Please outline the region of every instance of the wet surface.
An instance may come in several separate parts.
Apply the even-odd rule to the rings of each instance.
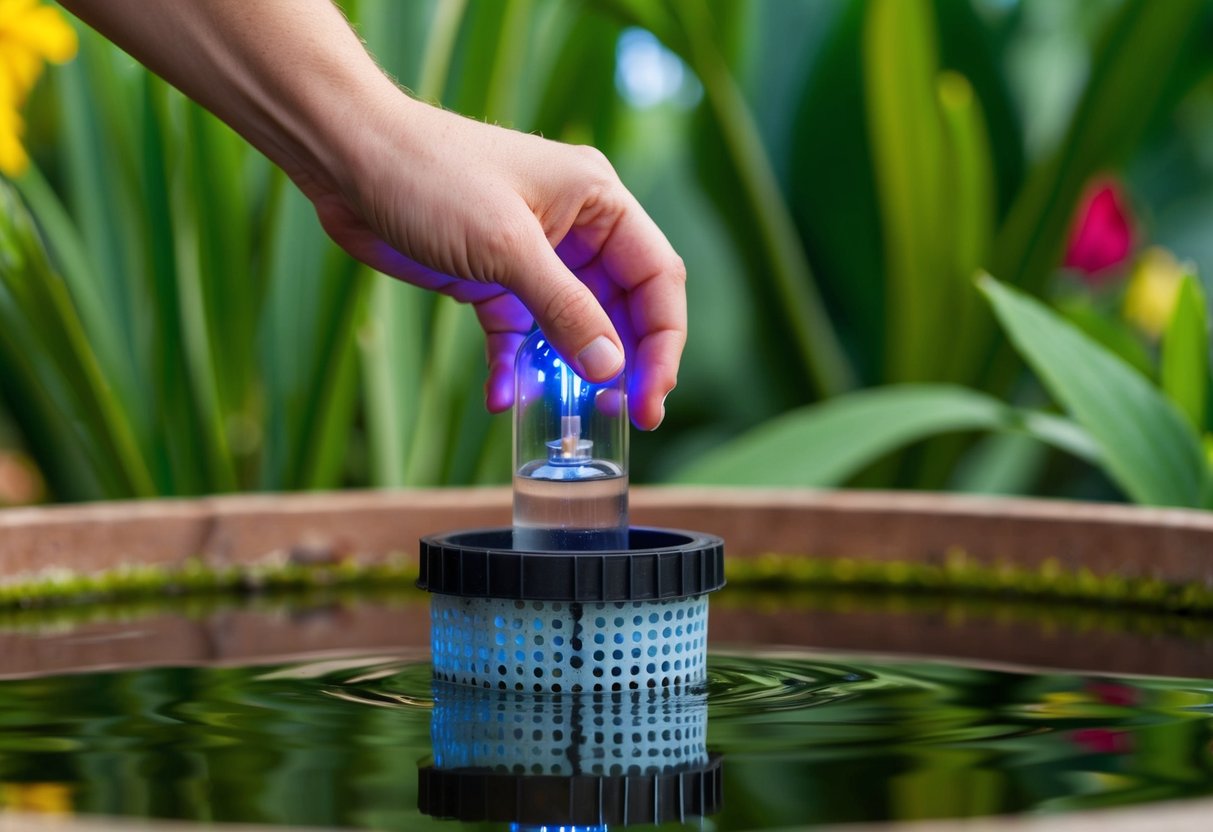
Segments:
[[[723,755],[723,809],[702,825],[719,830],[773,828],[799,824],[1066,811],[1213,794],[1213,682],[973,667],[954,662],[902,660],[753,648],[710,656],[708,686],[648,705],[608,703],[594,714],[683,716],[703,707],[706,737],[679,734],[680,756],[667,765],[694,767],[709,753]],[[441,710],[454,700],[435,694],[424,650],[400,647],[357,655],[238,666],[169,666],[0,680],[0,801],[6,808],[201,820],[400,829],[456,829],[461,824],[427,818],[418,811],[418,771],[478,731],[489,715],[504,722],[528,719],[524,739],[484,745],[475,765],[506,771],[515,763],[494,759],[499,749],[516,762],[540,751],[539,720],[550,718],[549,706],[479,703],[481,711]],[[574,765],[593,773],[584,752],[596,745],[592,731],[583,737]],[[566,767],[569,757],[558,750],[544,764]]]

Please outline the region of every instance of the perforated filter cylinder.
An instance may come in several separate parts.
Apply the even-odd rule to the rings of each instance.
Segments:
[[[434,677],[445,681],[508,691],[605,692],[662,688],[680,689],[704,683],[706,676],[707,597],[702,595],[666,601],[597,603],[546,601],[519,601],[434,595],[431,608]]]
[[[633,528],[629,531],[628,550],[601,552],[522,551],[514,548],[511,529],[468,531],[422,538],[419,586],[432,592],[432,647],[436,679],[491,690],[536,693],[605,693],[644,690],[685,690],[706,681],[707,594],[723,586],[723,543],[715,536],[681,531]]]

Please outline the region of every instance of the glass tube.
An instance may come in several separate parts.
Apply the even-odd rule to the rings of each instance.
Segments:
[[[627,407],[623,375],[599,385],[585,381],[562,359],[539,331],[533,332],[520,348],[515,369],[514,473],[514,548],[533,551],[595,551],[627,549],[628,522],[627,493]]]

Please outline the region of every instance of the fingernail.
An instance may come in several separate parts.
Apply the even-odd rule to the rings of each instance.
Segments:
[[[577,355],[577,359],[582,375],[593,380],[605,380],[617,373],[621,368],[623,357],[617,346],[609,338],[599,335]]]

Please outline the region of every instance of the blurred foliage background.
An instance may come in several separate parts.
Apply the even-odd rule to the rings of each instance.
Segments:
[[[1208,323],[1200,278],[1213,264],[1213,4],[1207,0],[468,0],[344,0],[342,6],[385,69],[416,94],[471,116],[602,148],[688,263],[692,331],[678,388],[660,431],[632,436],[635,480],[931,488],[1207,505]],[[0,502],[369,486],[420,486],[508,481],[509,421],[482,410],[482,340],[470,310],[375,274],[344,257],[323,235],[307,201],[236,135],[83,26],[76,58],[47,71],[23,109],[30,164],[0,184]]]

